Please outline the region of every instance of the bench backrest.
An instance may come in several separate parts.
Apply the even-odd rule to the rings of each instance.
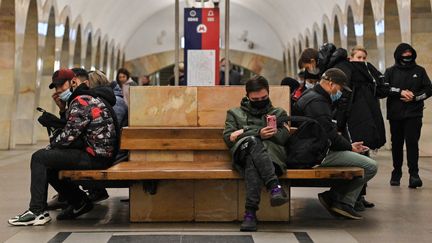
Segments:
[[[226,112],[231,108],[239,106],[241,100],[245,94],[244,86],[192,87],[180,87],[166,86],[164,87],[131,87],[130,91],[129,122],[129,127],[123,129],[121,141],[121,149],[131,150],[130,160],[145,161],[227,161],[231,160],[228,150],[222,138],[222,133],[226,117]],[[281,107],[289,112],[290,104],[290,92],[288,87],[275,86],[270,88],[270,97],[274,106]]]
[[[227,87],[223,86],[207,87],[189,87],[160,86],[156,87],[130,87],[129,127],[224,127],[226,115],[226,111],[231,108],[239,106],[241,100],[246,94],[244,86],[231,86]],[[270,97],[274,106],[282,107],[289,113],[290,105],[290,94],[289,87],[273,86],[270,89]]]

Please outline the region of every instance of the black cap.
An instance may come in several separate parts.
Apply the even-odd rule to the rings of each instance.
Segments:
[[[337,68],[331,68],[324,72],[324,73],[321,78],[322,79],[329,81],[330,81],[339,85],[344,89],[351,92],[353,91],[347,86],[347,77],[343,71]]]
[[[50,89],[52,89],[59,85],[63,85],[66,81],[68,81],[72,80],[75,76],[74,72],[72,70],[68,69],[61,69],[54,72],[52,78],[52,82],[49,86]]]

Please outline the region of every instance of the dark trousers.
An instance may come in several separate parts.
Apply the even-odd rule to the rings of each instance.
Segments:
[[[272,185],[279,184],[278,179],[275,173],[275,167],[271,159],[261,140],[256,137],[248,137],[242,144],[238,150],[235,157],[235,162],[241,169],[240,173],[244,175],[246,191],[246,198],[245,209],[248,211],[255,211],[259,209],[259,206],[261,195],[262,186],[265,185],[270,190]]]
[[[35,213],[40,213],[44,211],[47,205],[47,199],[48,183],[61,195],[63,195],[70,205],[78,206],[87,196],[77,185],[70,181],[64,180],[59,180],[58,173],[61,170],[72,170],[101,169],[109,166],[109,161],[100,160],[92,158],[85,151],[74,149],[54,149],[48,150],[42,149],[33,153],[31,160],[31,186],[30,190],[31,194],[31,199],[29,207],[30,210]]]
[[[403,157],[403,148],[404,142],[406,143],[407,157],[408,164],[409,170],[410,175],[417,175],[419,170],[418,168],[419,148],[418,144],[421,135],[422,119],[423,118],[420,117],[416,118],[410,118],[402,120],[390,120],[391,137],[392,145],[392,153],[394,172],[397,176],[402,174]]]

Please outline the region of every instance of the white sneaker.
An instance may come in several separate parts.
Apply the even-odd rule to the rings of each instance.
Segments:
[[[18,215],[8,220],[8,223],[15,226],[35,226],[44,225],[50,221],[51,221],[51,218],[48,212],[44,212],[38,215],[36,215],[28,209],[27,211],[20,215]]]

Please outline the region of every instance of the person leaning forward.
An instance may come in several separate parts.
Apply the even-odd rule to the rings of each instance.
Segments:
[[[256,216],[261,196],[262,185],[264,185],[271,194],[270,200],[271,206],[279,206],[287,202],[287,196],[280,184],[278,178],[286,169],[285,163],[286,155],[284,146],[289,138],[289,127],[285,124],[280,124],[275,128],[267,125],[266,120],[267,115],[274,115],[280,121],[287,117],[287,113],[283,109],[273,107],[269,97],[269,85],[267,80],[261,76],[257,76],[246,83],[246,96],[242,99],[240,107],[230,109],[227,113],[223,135],[224,141],[230,149],[233,159],[233,166],[245,178],[246,193],[246,197],[244,221],[241,226],[241,231],[256,231],[257,220]]]
[[[363,217],[355,211],[353,207],[362,189],[364,184],[375,176],[377,172],[377,162],[361,154],[370,148],[363,146],[363,142],[356,142],[351,144],[349,141],[337,132],[337,124],[332,122],[332,103],[337,101],[341,97],[343,88],[350,90],[346,85],[347,79],[345,74],[339,69],[335,68],[330,68],[322,76],[319,84],[312,89],[306,91],[295,104],[294,109],[297,114],[317,120],[322,126],[331,142],[330,150],[323,161],[320,166],[325,167],[359,167],[364,169],[364,177],[342,182],[335,185],[328,191],[318,194],[319,199],[322,204],[332,215],[345,217],[351,219],[360,219]]]
[[[118,151],[118,131],[115,117],[110,106],[101,99],[90,95],[88,86],[75,76],[71,69],[61,69],[53,74],[51,88],[55,88],[61,100],[68,103],[65,115],[67,122],[61,133],[51,140],[48,146],[33,153],[31,160],[31,183],[30,188],[31,198],[28,209],[23,213],[9,219],[8,223],[15,226],[44,225],[52,219],[47,211],[47,193],[49,184],[61,195],[65,196],[69,206],[56,216],[58,220],[72,219],[90,211],[93,207],[85,192],[79,189],[78,185],[66,180],[59,180],[58,171],[65,169],[73,170],[92,169],[101,169],[108,168],[112,163]],[[84,148],[70,148],[71,143],[83,138]],[[66,88],[65,81],[71,83],[72,91]],[[111,90],[114,103],[115,96]]]

